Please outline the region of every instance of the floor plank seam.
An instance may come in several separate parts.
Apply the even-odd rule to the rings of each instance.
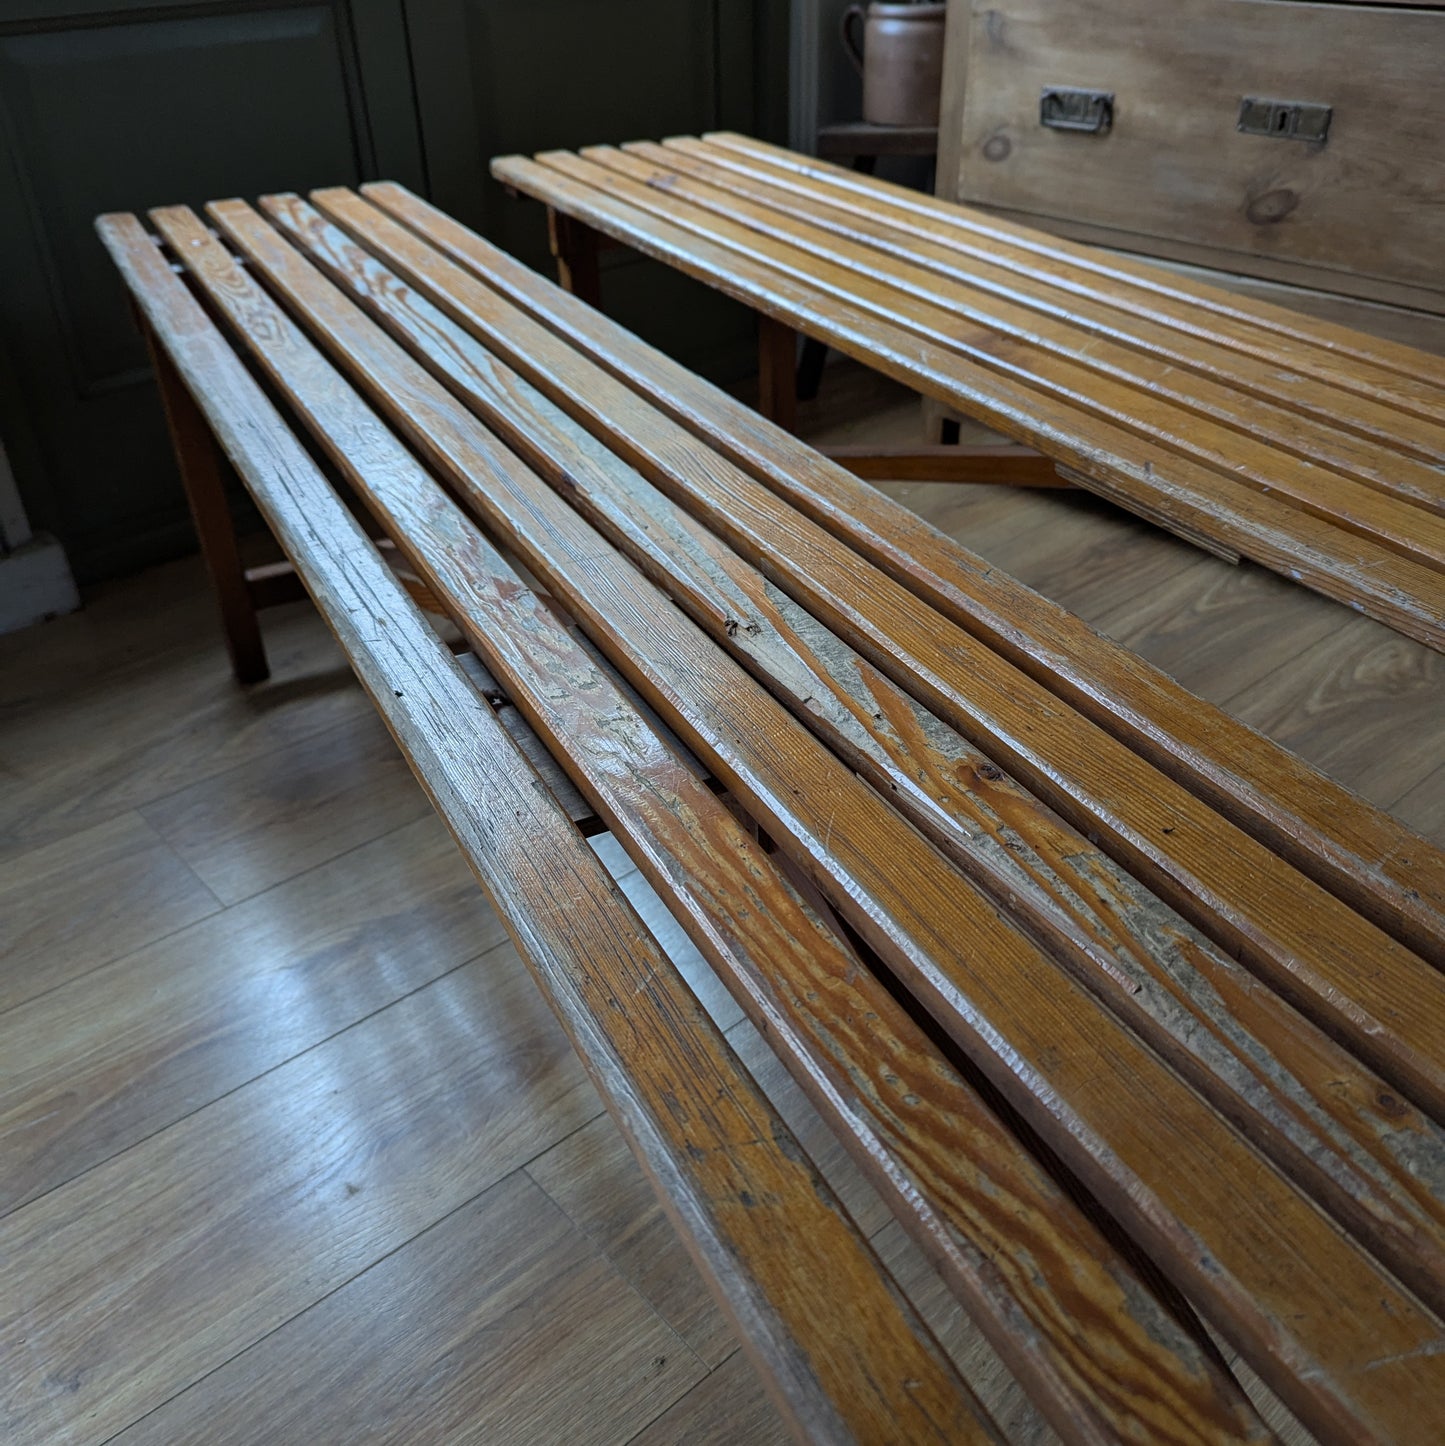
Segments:
[[[712,1372],[707,1362],[669,1320],[663,1314],[605,1243],[575,1217],[542,1183],[531,1171],[531,1163],[561,1144],[564,1140],[558,1140],[545,1151],[541,1152],[520,1169],[527,1177],[561,1213],[571,1226],[607,1263],[660,1324],[675,1338],[678,1343],[697,1363],[704,1373],[694,1388]],[[571,1131],[565,1140],[578,1132]]]
[[[222,766],[214,771],[204,771],[165,792],[119,806],[111,813],[92,819],[81,828],[25,845],[16,854],[0,849],[0,862],[7,863],[35,849],[58,842],[88,828],[109,822],[130,812],[138,814],[200,784],[212,782],[227,773],[256,763],[243,761]],[[284,746],[288,748],[312,741],[326,733],[356,719],[328,720],[284,740]],[[84,692],[102,693],[117,680],[113,676],[97,675],[88,680]],[[348,668],[346,672],[345,691],[357,693],[359,708],[367,706],[359,685]],[[217,689],[236,687],[223,667],[216,672]],[[33,712],[54,714],[56,707],[47,700],[34,705]],[[255,711],[258,717],[272,708],[279,709],[289,706],[284,698]],[[14,709],[14,716],[2,719],[7,725],[24,721],[20,709]],[[286,688],[287,679],[277,683],[261,684],[259,688]],[[228,733],[227,738],[239,735],[245,729],[239,726]],[[221,640],[218,634],[213,644],[219,648]]]
[[[145,943],[83,971],[22,1000],[0,1007],[1,1016],[106,969],[125,963],[138,954],[169,940],[202,922],[215,919],[228,911],[251,905],[257,900],[318,870],[332,865],[358,851],[376,844],[405,828],[414,826],[419,820],[413,819],[373,838],[361,841],[328,858],[321,860],[269,885],[255,894],[229,905],[218,903],[218,909],[156,936]],[[0,969],[5,964],[0,958]],[[420,818],[429,816],[424,812]]]
[[[471,956],[432,978],[422,983],[282,1060],[209,1099],[108,1155],[96,1160],[75,1174],[53,1184],[35,1196],[0,1211],[0,1222],[82,1179],[108,1162],[119,1158],[148,1141],[178,1126],[195,1115],[252,1086],[276,1072],[357,1028],[404,1001],[502,950],[513,947],[509,938],[501,941]]]
[[[151,798],[142,804],[134,805],[135,811],[145,817],[148,810],[156,809],[200,784],[218,784],[231,775],[237,775],[248,769],[254,770],[257,766],[256,762],[243,760],[216,773],[189,781],[168,792]],[[314,745],[327,736],[357,726],[357,718],[352,717],[333,722],[286,742],[285,752],[305,745]],[[396,760],[404,758],[392,740],[391,747]],[[364,725],[368,721],[363,713],[360,717]]]
[[[674,1401],[660,1411],[618,1446],[631,1446],[642,1438],[670,1412],[707,1384],[709,1380],[743,1352],[740,1344],[714,1366],[707,1370],[706,1374]]]
[[[108,1446],[143,1421],[154,1415],[184,1394],[212,1377],[280,1331],[292,1325],[402,1250],[406,1249],[462,1211],[475,1205],[521,1172],[522,1166],[503,1174],[484,1189],[458,1204],[382,1254],[284,1321],[278,1323],[223,1360],[185,1384],[168,1397],[129,1422],[118,1431],[103,1439],[97,1446]]]

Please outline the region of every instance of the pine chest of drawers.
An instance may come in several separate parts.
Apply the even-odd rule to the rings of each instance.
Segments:
[[[1049,0],[955,0],[950,13],[939,172],[939,193],[1081,239],[1216,273],[1224,284],[1422,346],[1445,348],[1445,7],[1292,0],[1077,0],[1065,6]]]

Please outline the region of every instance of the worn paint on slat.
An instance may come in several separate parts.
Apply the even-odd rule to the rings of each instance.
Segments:
[[[1078,618],[990,565],[892,499],[858,481],[808,447],[565,293],[403,188],[384,182],[364,188],[367,197],[493,287],[902,583],[1077,708],[1418,952],[1445,967],[1445,854],[1296,757],[1180,686],[1124,647],[1096,633]]]
[[[518,331],[517,318],[487,330],[488,340],[617,450],[749,557],[761,558],[770,577],[897,682],[1109,849],[1128,869],[1251,967],[1431,1112],[1445,1117],[1445,978],[1307,882],[1180,789],[960,632],[729,464],[702,462],[679,484],[667,466],[686,450],[687,440],[622,386],[543,333]],[[342,217],[365,203],[319,192],[317,202]],[[468,292],[473,309],[490,304]],[[1439,999],[1438,1013],[1420,1001]]]
[[[372,400],[568,608],[634,685],[813,876],[835,904],[880,952],[1116,1214],[1129,1223],[1323,1436],[1337,1440],[1407,1438],[1420,1427],[1401,1400],[1434,1390],[1431,1373],[1445,1371],[1439,1327],[1106,1015],[1033,948],[1001,925],[995,911],[907,825],[878,806],[874,794],[816,746],[816,742],[426,374],[319,276],[235,203],[210,208],[213,217],[323,337]]]
[[[1445,578],[1434,571],[1179,454],[1162,453],[1153,442],[1014,377],[961,366],[956,353],[867,309],[756,259],[745,231],[724,247],[716,237],[731,226],[720,218],[701,235],[687,228],[687,216],[670,216],[662,194],[579,157],[550,152],[538,162],[508,157],[492,162],[497,177],[587,220],[589,224],[837,346],[841,350],[1057,458],[1090,483],[1100,478],[1114,498],[1201,534],[1328,596],[1347,602],[1429,646],[1445,650]]]
[[[673,596],[712,637],[751,665],[756,674],[1032,931],[1206,1093],[1437,1307],[1445,1303],[1445,1138],[1434,1124],[1405,1104],[1131,879],[844,644],[358,244],[295,197],[273,197],[262,205],[339,282],[365,303],[495,431]],[[641,404],[605,378],[571,369],[572,351],[352,196],[327,192],[331,207],[377,250],[497,345],[506,337],[554,391],[585,393],[640,440],[651,438],[651,459],[685,489],[729,465],[668,421],[634,426]]]

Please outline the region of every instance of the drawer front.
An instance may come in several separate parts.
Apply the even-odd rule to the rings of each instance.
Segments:
[[[1341,290],[1350,275],[1445,293],[1445,11],[1276,0],[1071,0],[1006,0],[989,6],[975,0],[966,16],[968,30],[957,198],[961,200],[1231,253],[1243,271],[1250,256],[1338,273]],[[1237,128],[1244,98],[1330,107],[1328,134],[1323,143],[1286,134],[1244,134]],[[1052,128],[1041,122],[1041,93],[1057,87],[1112,94],[1112,120],[1104,130]],[[1088,97],[1064,97],[1050,107],[1063,123],[1087,127],[1099,113]],[[1309,129],[1310,118],[1261,111],[1265,126]]]

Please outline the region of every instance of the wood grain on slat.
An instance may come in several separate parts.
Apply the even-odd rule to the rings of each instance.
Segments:
[[[958,1378],[867,1247],[583,840],[545,791],[443,644],[438,641],[318,470],[132,217],[105,217],[99,229],[134,294],[304,580],[508,927],[639,1156],[653,1173],[695,1256],[749,1339],[782,1408],[801,1434],[881,1438],[901,1430],[913,1440],[993,1440]]]
[[[1106,847],[1128,869],[1223,944],[1437,1116],[1445,1116],[1445,978],[1333,900],[1106,735],[1060,706],[1049,695],[736,469],[697,453],[695,441],[544,331],[525,332],[506,303],[450,270],[437,298],[465,289],[465,304],[451,303],[460,319],[484,326],[487,342],[648,476],[747,555],[759,557],[771,579],[900,684]],[[323,191],[317,202],[341,217],[371,210],[357,199]],[[365,232],[374,245],[387,222],[371,219]],[[678,480],[691,442],[696,460]],[[1439,999],[1439,1014],[1420,1005],[1425,998]]]
[[[1132,496],[1116,487],[1111,479],[1086,478],[1069,466],[1060,464],[1058,469],[1061,476],[1074,485],[1081,486],[1103,498],[1113,500],[1140,518],[1232,565],[1237,565],[1241,560],[1241,554],[1233,548],[1221,543],[1197,525],[1170,515],[1168,509],[1158,506],[1149,497]]]
[[[1400,441],[1414,437],[1419,453],[1437,463],[1445,458],[1445,426],[1434,426],[1299,377],[1284,381],[1276,367],[1136,320],[1124,321],[1108,307],[1021,293],[1016,280],[977,261],[961,267],[946,249],[898,235],[860,206],[845,211],[762,185],[712,164],[710,155],[678,142],[667,146],[635,142],[622,150],[662,172],[648,181],[697,204],[743,220],[759,232],[826,255],[858,275],[881,280],[952,315],[989,326],[991,331],[1086,366],[1104,378],[1126,383],[1204,419],[1207,431],[1240,467],[1251,460],[1265,485],[1275,485],[1293,473],[1291,458],[1302,459],[1434,512],[1445,512],[1445,476],[1438,467],[1400,454]],[[1332,479],[1311,469],[1297,472],[1304,496],[1337,496],[1370,518],[1369,500],[1346,488],[1331,494]],[[1368,440],[1337,430],[1359,410]],[[1111,393],[1127,408],[1138,403],[1123,390]],[[1197,421],[1190,429],[1193,446],[1203,440]],[[1399,511],[1385,507],[1381,521]]]
[[[1428,1299],[1445,1306],[1445,1137],[1397,1099],[1380,1108],[1381,1084],[1147,893],[1116,865],[1032,799],[717,539],[342,232],[294,197],[272,197],[263,207],[505,440],[780,697],[1036,935],[1286,1168],[1308,1185]],[[568,374],[571,350],[352,196],[324,193],[331,207],[385,255],[432,282],[497,345],[504,336],[555,384],[584,391],[610,414],[633,416],[634,399],[606,376]],[[702,473],[729,467],[675,424],[652,417],[653,457],[685,489]]]
[[[211,216],[323,338],[370,398],[577,618],[621,670],[818,884],[1096,1193],[1160,1258],[1324,1437],[1337,1440],[1409,1438],[1420,1426],[1401,1398],[1427,1396],[1445,1365],[1438,1326],[1080,989],[1002,923],[984,898],[751,680],[399,348],[239,203],[211,207]]]
[[[1085,479],[1103,478],[1115,500],[1139,499],[1156,512],[1326,594],[1343,600],[1432,647],[1445,648],[1445,582],[1441,574],[1179,454],[1164,455],[1154,442],[1015,378],[961,364],[957,352],[886,320],[883,316],[758,259],[750,233],[720,218],[709,224],[707,237],[667,218],[668,204],[663,194],[580,157],[551,152],[538,162],[508,156],[492,162],[498,178],[587,219],[590,224],[806,332],[823,337],[846,353],[1013,436],[1073,468]],[[724,247],[716,237],[725,230],[732,240]]]
[[[932,198],[898,184],[862,179],[842,168],[737,133],[717,132],[702,137],[707,143],[748,157],[759,156],[785,169],[819,179],[854,197],[882,194],[901,209],[976,238],[999,256],[1022,255],[1052,275],[1056,258],[1090,278],[1090,284],[1107,283],[1106,296],[1144,314],[1159,314],[1172,320],[1192,317],[1212,335],[1240,336],[1240,345],[1269,359],[1278,359],[1288,368],[1306,369],[1310,361],[1322,366],[1334,358],[1349,359],[1351,366],[1322,374],[1341,383],[1353,376],[1367,396],[1393,388],[1437,417],[1443,415],[1439,389],[1445,385],[1445,361],[1429,353],[1261,301],[1250,300],[1205,282],[1159,271],[1156,267],[1003,220],[983,211]],[[1394,375],[1381,377],[1357,367],[1361,363]],[[1241,330],[1219,328],[1219,319],[1227,319]]]
[[[987,1111],[898,1005],[800,906],[768,857],[728,809],[657,735],[545,602],[537,597],[218,245],[188,246],[200,231],[166,215],[163,229],[267,370],[376,512],[533,722],[574,772],[656,888],[673,901],[695,941],[779,1047],[822,1108],[841,1124],[876,1180],[925,1239],[1070,1440],[1192,1439],[1211,1430],[1247,1437],[1253,1429],[1201,1355]],[[1116,1324],[1109,1340],[1096,1336],[1082,1353],[1069,1322],[1095,1312]]]
[[[1094,632],[1074,615],[1003,574],[896,502],[853,478],[722,391],[691,374],[590,308],[584,307],[436,209],[393,184],[366,187],[367,196],[621,379],[963,627],[1163,769],[1419,952],[1445,965],[1445,855],[1259,734],[1188,692],[1123,647]]]

